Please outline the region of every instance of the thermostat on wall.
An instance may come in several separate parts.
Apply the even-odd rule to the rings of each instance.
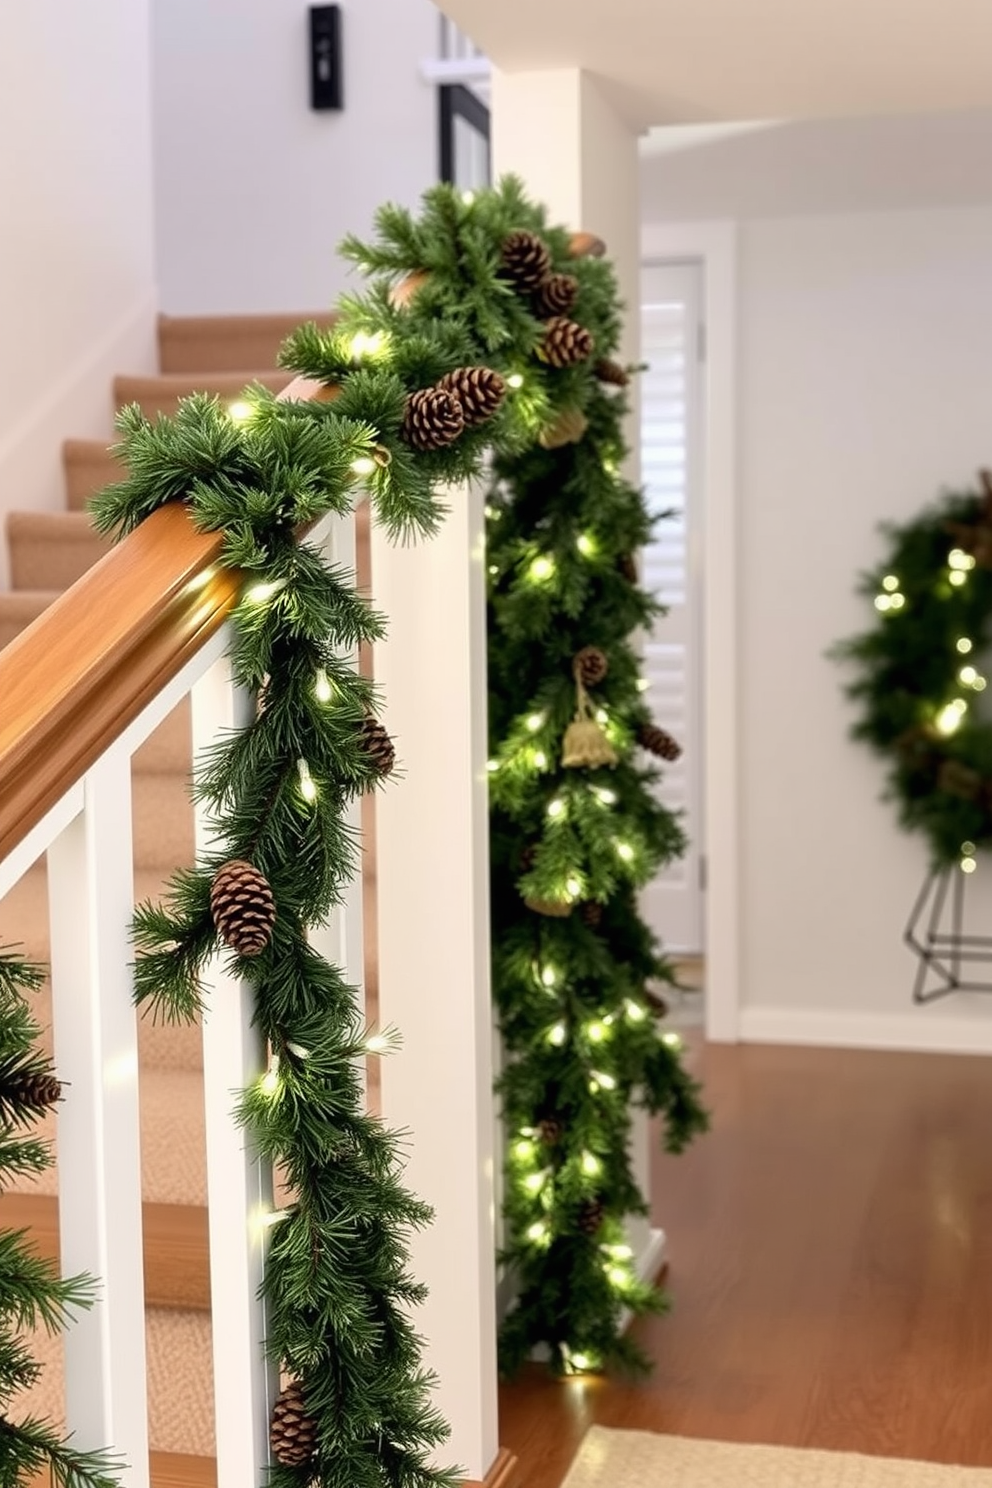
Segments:
[[[310,6],[310,45],[311,107],[315,110],[339,110],[343,107],[341,36],[341,8],[338,4]]]

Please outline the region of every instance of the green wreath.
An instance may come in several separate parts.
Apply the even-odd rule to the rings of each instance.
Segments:
[[[863,576],[860,591],[873,600],[877,621],[871,629],[836,646],[834,655],[858,664],[859,676],[846,690],[862,707],[852,735],[866,741],[889,761],[888,794],[898,801],[902,825],[926,834],[936,864],[958,862],[966,873],[974,869],[977,848],[992,847],[992,724],[979,704],[988,681],[981,668],[992,633],[992,473],[980,472],[980,493],[948,494],[907,525],[887,524],[890,552],[882,564]]]

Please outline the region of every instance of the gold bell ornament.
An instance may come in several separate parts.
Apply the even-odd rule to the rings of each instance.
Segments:
[[[566,730],[563,743],[562,766],[572,768],[595,768],[603,766],[615,766],[618,761],[618,756],[595,716],[595,709],[583,681],[583,663],[579,652],[573,664],[577,698],[575,717]]]

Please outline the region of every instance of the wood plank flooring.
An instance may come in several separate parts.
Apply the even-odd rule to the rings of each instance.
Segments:
[[[671,1313],[638,1326],[639,1337],[657,1363],[649,1381],[629,1383],[598,1379],[551,1380],[536,1366],[501,1390],[501,1442],[517,1454],[525,1488],[558,1488],[588,1424],[712,1438],[847,1450],[992,1467],[992,1060],[980,1058],[754,1046],[705,1046],[692,1054],[714,1116],[713,1131],[679,1159],[657,1155],[654,1214],[669,1236]]]

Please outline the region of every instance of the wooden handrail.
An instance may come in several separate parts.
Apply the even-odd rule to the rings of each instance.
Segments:
[[[86,573],[0,653],[0,860],[4,859],[223,624],[237,600],[242,576],[219,563],[224,534],[197,532],[184,505],[175,502],[157,510]],[[279,395],[281,399],[320,400],[328,395],[322,384],[299,377]]]

